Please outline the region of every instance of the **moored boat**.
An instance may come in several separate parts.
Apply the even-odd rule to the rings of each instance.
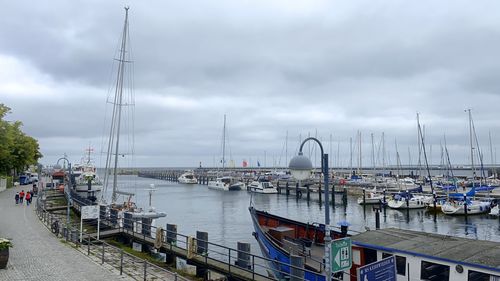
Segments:
[[[243,189],[245,184],[239,181],[235,181],[232,177],[226,176],[224,177],[220,177],[208,182],[208,188],[216,190],[229,191],[238,191]]]
[[[248,190],[252,192],[258,193],[269,194],[274,194],[278,193],[278,191],[276,187],[274,187],[272,183],[268,180],[266,180],[261,178],[259,179],[251,182],[248,186]]]
[[[461,201],[455,200],[450,200],[442,205],[441,209],[444,214],[451,215],[465,215],[465,208],[467,208],[467,214],[470,215],[481,214],[488,213],[491,208],[491,202],[486,202],[474,200]]]
[[[179,176],[178,181],[179,183],[188,184],[197,184],[198,182],[198,181],[193,171],[188,171]]]

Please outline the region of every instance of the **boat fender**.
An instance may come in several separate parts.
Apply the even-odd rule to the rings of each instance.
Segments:
[[[299,190],[297,193],[297,197],[300,198],[302,197],[302,192]]]

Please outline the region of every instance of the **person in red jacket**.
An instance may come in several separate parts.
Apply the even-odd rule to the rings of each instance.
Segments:
[[[26,194],[26,202],[27,206],[29,206],[31,202],[31,194],[29,190]]]
[[[21,203],[22,205],[23,201],[25,194],[24,190],[22,190],[19,194],[20,203]]]

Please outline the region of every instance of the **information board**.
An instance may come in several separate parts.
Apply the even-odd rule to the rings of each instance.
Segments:
[[[93,205],[91,206],[82,206],[81,209],[81,218],[84,219],[95,219],[99,218],[99,206],[97,205]]]
[[[346,270],[351,268],[352,264],[352,257],[351,238],[343,238],[341,239],[333,240],[331,243],[331,256],[330,254],[331,262],[331,268],[333,273]]]
[[[357,269],[358,281],[397,281],[396,274],[395,258],[396,257],[392,256],[381,260],[364,266]]]

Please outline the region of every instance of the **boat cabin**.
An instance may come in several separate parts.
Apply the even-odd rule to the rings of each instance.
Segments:
[[[459,280],[474,281],[500,281],[500,243],[496,242],[470,239],[401,229],[389,228],[380,230],[368,231],[351,237],[353,246],[353,267],[357,267],[381,260],[395,254],[397,280],[428,280],[451,281]],[[354,276],[345,275],[343,280],[357,280]]]

